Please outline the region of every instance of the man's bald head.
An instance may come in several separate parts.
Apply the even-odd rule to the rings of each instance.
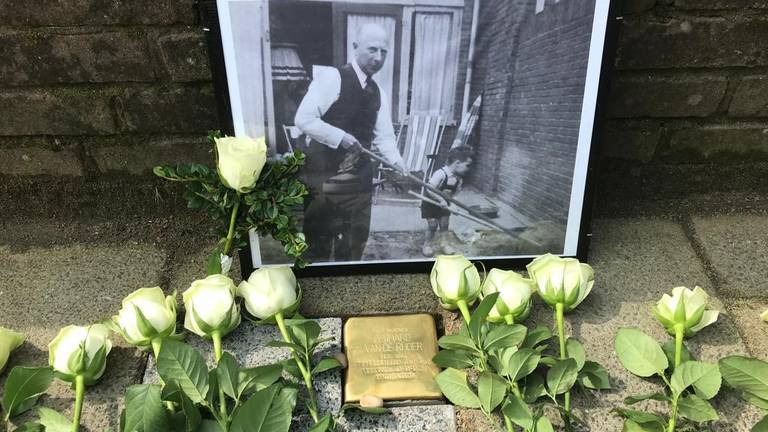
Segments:
[[[383,67],[389,48],[389,36],[387,32],[381,25],[373,23],[362,24],[358,29],[356,36],[353,42],[353,47],[355,51],[355,59],[363,72],[370,76],[376,73]]]

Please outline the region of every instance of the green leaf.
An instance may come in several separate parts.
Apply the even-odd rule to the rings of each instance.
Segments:
[[[562,360],[558,360],[553,367],[548,370],[547,375],[547,386],[551,395],[557,395],[567,392],[572,387],[576,380],[578,373],[577,365],[574,359],[569,358]]]
[[[223,430],[216,421],[208,419],[204,419],[201,423],[197,431],[195,432],[224,432]]]
[[[23,424],[19,427],[14,430],[14,432],[45,432],[45,428],[41,423],[28,422]]]
[[[542,416],[537,419],[535,428],[533,432],[554,432],[554,429],[550,421],[546,416]]]
[[[280,398],[282,387],[279,383],[254,393],[244,404],[235,411],[229,432],[287,432],[290,426],[292,415],[292,409],[289,405],[285,403],[285,397]]]
[[[239,367],[234,357],[229,352],[223,352],[216,368],[217,379],[220,387],[225,393],[227,395],[234,399],[236,399],[238,395],[236,390],[238,387],[238,379]]]
[[[183,419],[184,432],[198,432],[198,429],[202,421],[202,417],[198,408],[181,390],[179,393],[180,400],[181,412]]]
[[[332,422],[332,418],[330,414],[327,414],[321,418],[317,423],[310,428],[307,432],[329,432]]]
[[[238,374],[238,384],[237,399],[240,400],[243,395],[264,389],[275,383],[281,376],[283,369],[282,364],[272,364],[251,368],[241,369]]]
[[[717,364],[712,364],[696,361],[689,361],[680,364],[676,370],[672,374],[670,381],[672,393],[680,395],[687,387],[692,386],[699,397],[707,400],[713,398],[719,391],[721,384],[721,375]]]
[[[552,336],[552,332],[550,328],[545,326],[537,326],[534,330],[529,331],[521,347],[528,348],[534,348],[540,344],[549,340]]]
[[[495,304],[496,300],[498,297],[499,293],[492,293],[484,298],[473,312],[471,315],[469,326],[470,335],[474,341],[480,341],[481,329],[486,322],[486,318],[489,313]]]
[[[730,386],[738,390],[750,393],[761,399],[768,400],[768,363],[757,359],[740,356],[732,356],[721,359],[719,362],[720,371],[725,382]]]
[[[667,423],[665,419],[656,414],[639,411],[619,408],[613,410],[623,417],[634,422],[643,428],[642,431],[655,432],[662,432],[666,430]]]
[[[71,420],[62,414],[52,409],[44,407],[38,407],[39,422],[44,427],[46,432],[70,432],[72,428],[72,420]]]
[[[452,335],[447,335],[443,336],[438,340],[438,344],[441,348],[448,349],[461,350],[474,351],[478,351],[478,350],[471,338],[463,335],[457,334]]]
[[[545,385],[544,377],[538,373],[530,375],[524,379],[525,383],[523,387],[523,391],[524,401],[527,403],[534,403],[538,398],[547,394],[547,391]]]
[[[747,392],[743,392],[742,397],[745,401],[752,405],[757,407],[767,412],[768,412],[768,400],[763,399],[756,396],[752,394]]]
[[[531,374],[537,367],[541,358],[541,353],[530,348],[522,348],[511,355],[506,369],[510,378],[515,382]]]
[[[655,423],[650,427],[644,427],[637,423],[629,419],[626,419],[623,425],[622,432],[663,432],[663,429],[658,427]]]
[[[514,394],[509,394],[508,401],[502,408],[502,414],[514,423],[526,430],[529,430],[533,428],[533,416],[527,404]]]
[[[764,416],[762,420],[755,424],[751,430],[751,432],[768,432],[768,416]]]
[[[633,396],[629,396],[624,399],[624,403],[627,405],[632,405],[642,401],[649,400],[654,400],[664,402],[669,402],[670,398],[663,393],[659,392],[650,393],[641,395]]]
[[[520,325],[511,325],[501,324],[493,327],[486,336],[484,342],[485,349],[488,351],[518,346],[525,338],[527,331],[527,327]]]
[[[208,276],[212,275],[221,274],[222,272],[220,252],[217,248],[207,257],[206,266],[206,271]]]
[[[715,410],[710,403],[694,394],[691,394],[678,400],[678,411],[679,415],[695,422],[701,422],[718,420],[719,418]]]
[[[442,368],[447,368],[451,367],[457,369],[462,369],[471,368],[473,365],[472,356],[467,351],[457,350],[440,350],[432,359],[433,363]]]
[[[467,379],[466,373],[452,368],[448,368],[436,376],[436,381],[439,387],[448,400],[457,405],[470,408],[480,408],[481,404],[478,397],[469,386]]]
[[[311,373],[314,375],[330,370],[340,368],[343,366],[337,359],[328,357],[321,359],[313,369]]]
[[[584,366],[579,373],[577,380],[585,388],[602,390],[611,388],[609,376],[604,367],[598,363],[591,361],[585,361]]]
[[[485,412],[490,413],[503,401],[506,395],[507,388],[507,384],[500,376],[486,371],[481,373],[478,379],[478,394],[482,408]]]
[[[669,363],[664,353],[659,344],[655,340],[638,329],[632,328],[622,328],[617,333],[615,341],[615,350],[621,364],[632,373],[638,376],[645,377],[649,377],[658,374],[663,374],[663,371],[667,369]]]
[[[307,351],[311,351],[321,332],[321,328],[317,321],[305,319],[287,319],[285,323],[293,337],[292,336],[293,342],[300,346]]]
[[[124,430],[134,432],[168,432],[169,426],[167,412],[162,402],[160,386],[155,384],[142,384],[130,386],[126,391],[125,396],[125,423],[122,427]]]
[[[157,371],[164,382],[176,381],[183,392],[195,403],[204,403],[209,387],[208,371],[207,366],[201,354],[194,348],[184,343],[166,339],[157,359]]]
[[[670,339],[662,345],[662,349],[664,352],[668,360],[670,368],[674,369],[675,357],[675,339]],[[692,354],[683,343],[681,354],[681,363],[683,362],[695,360]]]
[[[46,392],[53,379],[53,370],[49,367],[29,367],[15,366],[10,372],[5,383],[5,391],[2,401],[2,406],[5,413],[5,420],[16,416],[31,409],[35,404],[40,396]]]
[[[566,352],[568,357],[572,358],[576,361],[578,370],[582,369],[585,363],[586,359],[586,355],[585,350],[581,342],[576,339],[570,336],[566,341]]]

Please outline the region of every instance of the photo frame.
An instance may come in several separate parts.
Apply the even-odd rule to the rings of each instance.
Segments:
[[[300,272],[305,275],[424,271],[439,253],[457,253],[495,265],[522,266],[535,256],[547,252],[586,259],[596,152],[596,119],[607,81],[606,70],[613,52],[613,13],[610,0],[366,0],[210,0],[201,3],[222,131],[229,135],[265,136],[273,157],[298,149],[307,155],[302,177],[310,191],[300,218],[310,246],[310,265]],[[277,242],[251,234],[249,247],[240,253],[245,276],[256,267],[289,263]]]

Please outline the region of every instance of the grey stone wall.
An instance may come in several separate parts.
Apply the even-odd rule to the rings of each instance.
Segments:
[[[48,198],[57,187],[74,197],[72,207],[84,202],[96,202],[113,187],[123,189],[126,182],[144,181],[141,191],[129,196],[155,203],[156,185],[149,174],[152,165],[166,161],[210,160],[203,133],[218,125],[202,29],[193,0],[6,0],[0,10],[0,194],[4,205],[18,205],[16,196],[41,193]],[[601,193],[679,192],[681,182],[664,180],[671,173],[691,172],[695,181],[714,164],[721,170],[726,165],[743,172],[742,166],[766,162],[768,130],[768,50],[768,0],[621,0],[617,54],[606,113],[601,121],[603,162]],[[487,109],[479,127],[486,151],[481,155],[471,182],[491,192],[523,190],[503,173],[517,158],[502,151],[505,136],[514,132],[511,100],[517,90],[512,86],[516,49],[522,43],[520,14],[533,7],[530,0],[489,0],[481,10],[482,20],[507,22],[502,39],[481,31],[477,47],[494,55],[477,58],[472,86],[473,96],[484,89],[486,106],[499,105],[502,109]],[[36,205],[39,215],[61,214],[51,210],[62,203]],[[705,190],[713,182],[702,181],[688,188]],[[464,27],[468,28],[472,2],[467,2]],[[555,8],[581,0],[563,0],[546,8]],[[462,40],[462,59],[466,53],[469,40]],[[125,209],[146,210],[143,202]],[[730,188],[746,187],[732,180]],[[728,175],[715,185],[730,181]]]
[[[603,180],[599,188],[604,194],[619,194],[650,197],[717,190],[753,190],[754,183],[745,182],[746,173],[759,173],[768,158],[768,23],[768,0],[634,0],[623,3],[620,13],[618,44],[607,110],[602,123]]]
[[[154,164],[167,160],[204,158],[207,150],[200,146],[202,136],[217,123],[203,31],[198,22],[193,0],[44,0],[37,2],[6,0],[0,10],[0,129],[1,176],[49,176],[97,178],[111,173],[148,174]]]

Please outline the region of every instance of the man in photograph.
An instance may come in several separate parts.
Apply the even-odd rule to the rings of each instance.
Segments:
[[[302,171],[302,178],[310,192],[305,200],[304,231],[310,246],[307,255],[312,262],[343,261],[360,261],[365,247],[370,229],[373,181],[375,167],[369,156],[361,152],[363,148],[375,151],[400,170],[404,170],[403,160],[397,148],[388,99],[376,83],[372,76],[382,68],[387,57],[390,44],[387,32],[378,24],[365,24],[359,28],[353,42],[354,56],[351,62],[339,68],[315,67],[315,76],[296,113],[295,124],[310,138],[305,148],[306,164]]]

